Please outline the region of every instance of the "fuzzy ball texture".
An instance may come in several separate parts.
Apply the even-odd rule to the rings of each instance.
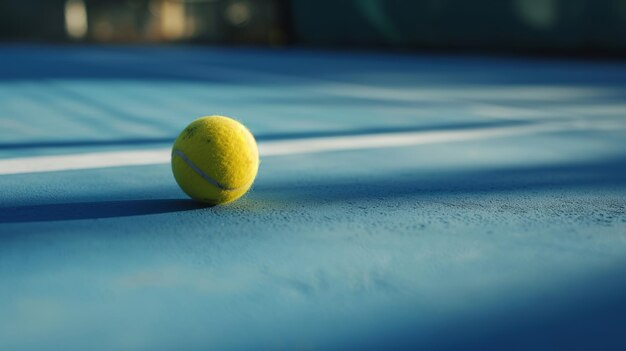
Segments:
[[[173,144],[171,164],[174,176],[181,189],[193,199],[214,205],[226,203],[236,200],[246,193],[253,183],[257,173],[259,164],[259,156],[256,142],[250,131],[240,123],[230,118],[222,116],[207,116],[195,120],[184,129]]]

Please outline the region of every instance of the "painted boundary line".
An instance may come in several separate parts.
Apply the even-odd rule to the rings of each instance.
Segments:
[[[519,126],[484,128],[472,130],[457,130],[391,133],[333,137],[325,137],[280,141],[262,142],[258,144],[261,157],[268,157],[318,153],[348,150],[373,149],[451,142],[503,137],[507,136],[572,130],[622,129],[626,127],[623,123],[611,122],[597,122],[591,123],[580,121],[569,121],[565,122],[541,123]],[[35,156],[0,160],[0,175],[91,169],[115,167],[165,164],[170,162],[171,148],[166,148],[124,151],[101,152],[48,156]]]

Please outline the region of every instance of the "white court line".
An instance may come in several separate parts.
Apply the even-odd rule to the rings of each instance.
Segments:
[[[453,142],[527,134],[569,130],[609,129],[626,128],[624,123],[595,121],[591,124],[583,121],[568,121],[551,123],[537,123],[529,125],[487,128],[467,130],[409,132],[311,138],[292,140],[259,142],[260,157],[267,157],[328,152],[345,150],[374,149],[438,143]],[[24,157],[0,160],[0,175],[76,170],[129,166],[165,164],[170,162],[170,147],[144,150],[99,152],[64,155]]]

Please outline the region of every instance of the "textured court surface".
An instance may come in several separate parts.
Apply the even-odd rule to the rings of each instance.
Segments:
[[[625,349],[626,312],[626,64],[529,59],[397,55],[241,49],[2,46],[0,56],[0,350],[138,350],[414,348],[429,349]],[[264,156],[253,192],[229,206],[205,208],[184,198],[165,163],[12,174],[7,159],[26,165],[40,157],[166,149],[188,121],[206,114],[226,114],[240,119],[255,133],[262,148],[272,143],[280,152]],[[335,145],[319,153],[306,150],[328,140]],[[413,143],[391,146],[410,131]],[[371,149],[362,141],[379,140]]]

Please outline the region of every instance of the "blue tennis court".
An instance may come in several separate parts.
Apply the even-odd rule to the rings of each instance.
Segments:
[[[493,57],[282,49],[114,46],[12,45],[0,46],[0,349],[10,350],[399,349],[623,349],[626,300],[626,65],[616,61]],[[229,115],[244,123],[257,136],[262,164],[252,190],[243,199],[224,206],[208,207],[188,199],[174,182],[169,163],[169,149],[177,134],[194,118],[212,114]]]

